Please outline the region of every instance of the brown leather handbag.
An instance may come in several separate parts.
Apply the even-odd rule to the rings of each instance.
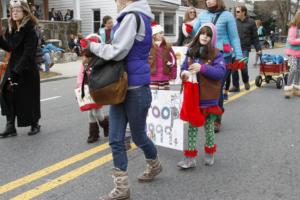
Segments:
[[[92,97],[96,104],[103,105],[112,105],[122,103],[125,99],[127,91],[128,85],[128,79],[126,70],[126,66],[124,61],[115,61],[111,60],[107,61],[103,59],[96,56],[93,56],[90,61],[87,67],[91,69],[89,77],[85,71],[84,77],[83,86],[86,79],[88,79],[87,83],[89,87],[91,97]],[[84,97],[84,89],[82,86],[82,97]]]

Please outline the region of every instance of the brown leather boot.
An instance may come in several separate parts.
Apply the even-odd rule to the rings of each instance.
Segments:
[[[154,159],[156,160],[146,159],[147,165],[146,169],[143,173],[143,174],[138,177],[138,181],[141,182],[149,182],[153,181],[153,180],[163,169],[161,163],[158,158]]]
[[[130,189],[128,181],[128,173],[125,171],[121,171],[120,169],[114,168],[112,174],[112,176],[114,180],[115,188],[108,194],[99,198],[99,200],[129,200],[130,198]]]
[[[109,133],[109,118],[110,117],[106,116],[103,121],[99,122],[99,124],[103,129],[105,138],[106,137],[108,137]]]
[[[97,123],[98,122],[93,122],[95,123],[90,123],[89,126],[89,136],[87,140],[87,143],[94,143],[94,142],[98,141],[99,137],[99,127]]]

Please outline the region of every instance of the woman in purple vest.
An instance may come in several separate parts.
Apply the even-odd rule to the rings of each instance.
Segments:
[[[132,138],[135,144],[142,149],[145,155],[147,166],[145,172],[137,178],[141,182],[148,182],[153,180],[155,176],[159,174],[162,170],[161,162],[158,159],[157,150],[151,140],[147,137],[145,129],[146,125],[146,117],[152,100],[151,93],[149,86],[150,82],[150,67],[148,63],[148,57],[152,43],[152,38],[151,21],[153,17],[147,0],[116,0],[117,6],[119,13],[116,26],[114,28],[114,37],[111,44],[97,43],[90,43],[88,49],[94,54],[106,60],[120,60],[125,59],[127,66],[129,88],[124,102],[120,104],[111,106],[109,116],[110,120],[109,129],[109,141],[112,151],[114,167],[112,173],[116,187],[107,195],[99,198],[102,200],[125,199],[130,199],[130,193],[128,181],[127,166],[128,161],[124,142],[127,123],[129,123],[131,130]],[[135,15],[128,12],[137,12],[140,18],[140,26],[137,32],[137,21]]]

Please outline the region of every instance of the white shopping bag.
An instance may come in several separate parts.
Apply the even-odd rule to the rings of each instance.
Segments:
[[[168,148],[179,150],[183,151],[184,147],[184,136],[186,124],[181,120],[179,115],[182,101],[180,91],[156,90],[152,90],[152,103],[150,108],[148,112],[147,123],[147,134],[152,140],[156,145]]]
[[[90,95],[89,90],[89,89],[88,85],[84,85],[84,91],[85,95],[82,99],[81,94],[81,87],[75,89],[75,93],[78,104],[81,111],[85,111],[93,109],[101,108],[101,106],[96,104]]]

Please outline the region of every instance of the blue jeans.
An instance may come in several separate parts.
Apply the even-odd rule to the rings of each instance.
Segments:
[[[224,86],[228,77],[230,77],[231,71],[232,70],[226,69],[226,74],[222,82],[222,84],[220,94],[219,102],[219,106],[224,110],[224,99],[223,92]],[[228,64],[232,62],[232,57],[230,56],[228,56],[223,59],[225,59],[225,63]],[[230,79],[229,82],[230,84]]]
[[[152,97],[151,92],[149,86],[144,86],[136,89],[128,90],[125,100],[123,103],[117,105],[113,105],[110,107],[109,118],[109,143],[111,147],[112,151],[114,167],[115,167],[123,171],[127,170],[128,161],[127,154],[125,147],[125,135],[127,123],[129,123],[130,128],[133,142],[140,148],[143,150],[146,159],[157,159],[157,150],[152,141],[148,137],[146,133],[146,119],[149,109],[151,105]]]
[[[239,88],[239,70],[235,70],[237,71],[232,71],[233,85],[234,87]],[[249,81],[248,69],[247,62],[243,70],[241,70],[242,78],[242,79],[244,83],[248,83]],[[243,52],[243,57],[249,57],[249,51],[245,50]]]
[[[45,72],[48,72],[49,70],[49,65],[51,64],[51,60],[50,55],[49,53],[44,53],[43,57],[45,66]]]

